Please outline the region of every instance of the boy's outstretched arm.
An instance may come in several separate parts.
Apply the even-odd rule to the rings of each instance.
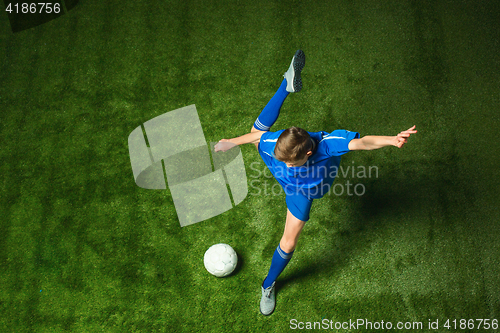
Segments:
[[[348,146],[349,150],[372,150],[377,149],[388,146],[395,146],[401,148],[407,141],[411,134],[417,133],[416,126],[414,126],[405,131],[401,132],[395,136],[365,136],[359,139],[355,139],[351,140]]]
[[[240,145],[248,143],[256,143],[260,142],[260,138],[265,131],[256,131],[244,135],[242,136],[230,139],[221,139],[216,145],[214,150],[217,152],[218,151],[226,151],[232,148],[237,145]]]

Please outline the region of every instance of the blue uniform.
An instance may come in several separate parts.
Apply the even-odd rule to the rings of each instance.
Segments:
[[[303,166],[295,167],[287,167],[285,163],[277,160],[274,156],[274,149],[278,138],[284,130],[274,132],[267,131],[261,136],[258,148],[259,153],[272,174],[281,185],[285,192],[287,207],[294,216],[300,220],[304,221],[308,221],[310,208],[314,199],[318,199],[324,196],[330,189],[337,174],[340,165],[341,155],[349,152],[348,145],[351,140],[360,137],[360,133],[343,130],[336,130],[330,133],[322,131],[318,132],[308,132],[314,142],[313,153]]]

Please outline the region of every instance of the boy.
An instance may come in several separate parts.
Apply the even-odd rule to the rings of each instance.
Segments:
[[[275,309],[275,281],[289,262],[295,249],[299,235],[309,217],[309,212],[313,200],[322,197],[330,190],[340,164],[340,156],[352,150],[370,150],[390,146],[403,147],[410,135],[416,133],[415,126],[394,136],[365,136],[361,138],[359,133],[342,130],[336,130],[330,133],[322,131],[318,132],[308,132],[300,128],[293,127],[275,132],[269,132],[270,128],[278,118],[281,106],[289,93],[300,91],[302,87],[301,72],[305,64],[305,53],[299,49],[295,55],[280,87],[258,117],[251,129],[250,133],[233,139],[223,139],[215,146],[215,151],[225,151],[236,145],[248,143],[253,143],[270,171],[283,188],[286,195],[287,212],[284,233],[274,253],[268,275],[264,280],[261,287],[260,311],[264,315],[270,315]]]

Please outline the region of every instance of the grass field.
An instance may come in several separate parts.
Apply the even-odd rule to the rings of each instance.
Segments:
[[[483,331],[483,327],[461,329],[458,319],[500,319],[499,141],[500,105],[500,4],[492,0],[352,1],[150,1],[83,0],[64,16],[37,27],[13,34],[2,3],[0,18],[0,327],[2,332],[278,332],[290,331],[292,318],[300,322],[367,320],[374,322],[423,322],[423,328],[400,331],[427,332]],[[187,105],[196,104],[207,142],[244,135],[279,85],[296,49],[305,50],[304,90],[288,97],[273,130],[296,126],[312,131],[346,129],[366,134],[393,135],[416,124],[418,132],[404,148],[348,153],[343,157],[342,167],[377,167],[378,175],[364,178],[350,174],[337,178],[336,184],[363,184],[364,195],[328,195],[315,203],[292,260],[278,280],[277,309],[267,318],[259,314],[260,286],[283,231],[286,208],[284,195],[258,195],[257,190],[278,182],[248,168],[261,160],[253,145],[241,146],[248,177],[257,180],[246,199],[231,211],[181,229],[169,190],[145,190],[135,185],[126,141],[131,131],[149,119]],[[203,254],[210,245],[221,242],[233,245],[241,262],[235,274],[222,280],[211,276],[203,267]],[[446,319],[457,319],[457,328],[444,328]],[[439,330],[428,329],[428,322],[439,320]],[[343,332],[376,331],[361,329],[339,329]]]

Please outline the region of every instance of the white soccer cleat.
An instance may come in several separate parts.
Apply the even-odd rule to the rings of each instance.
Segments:
[[[293,58],[290,66],[288,70],[284,75],[284,77],[287,81],[287,85],[286,90],[289,92],[299,92],[302,88],[301,72],[305,65],[305,53],[301,50],[297,50]]]
[[[260,311],[262,314],[267,316],[273,313],[276,304],[275,291],[275,282],[273,282],[273,284],[269,287],[265,289],[261,286],[261,292]]]

